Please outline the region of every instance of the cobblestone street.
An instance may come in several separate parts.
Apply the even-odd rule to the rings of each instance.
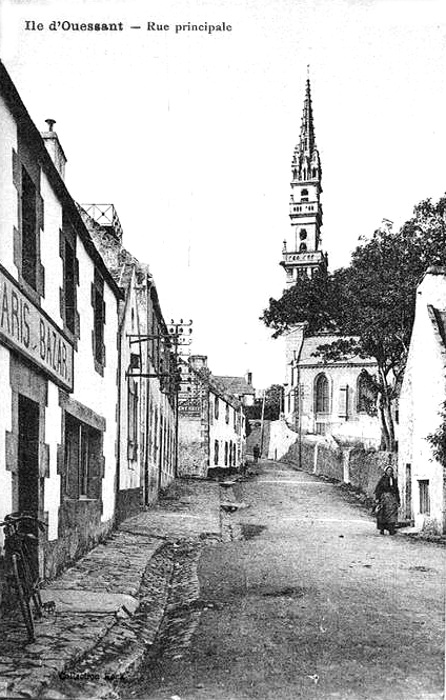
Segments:
[[[202,542],[205,537],[218,538],[220,533],[219,488],[216,483],[177,481],[171,485],[166,497],[156,506],[127,521],[106,541],[45,587],[43,599],[56,601],[56,612],[36,624],[36,643],[25,645],[26,632],[20,617],[1,621],[0,654],[0,697],[35,697],[47,693],[49,697],[58,697],[66,692],[77,698],[80,692],[95,697],[100,693],[109,694],[109,688],[104,679],[114,680],[136,666],[154,639],[163,616],[175,562],[175,552],[184,541]],[[72,678],[82,680],[81,684],[73,682]],[[60,676],[69,679],[61,684]]]
[[[46,595],[74,602],[71,608],[38,624],[36,644],[23,647],[24,631],[16,624],[2,625],[2,678],[3,697],[83,698],[165,700],[238,700],[256,698],[280,700],[338,698],[349,700],[436,700],[442,698],[444,581],[444,548],[438,544],[416,541],[400,533],[395,538],[379,536],[368,512],[336,485],[276,463],[261,463],[256,474],[229,487],[210,482],[180,480],[172,484],[159,505],[125,522],[119,531],[47,587]],[[97,593],[102,597],[102,612],[95,611]],[[237,509],[220,505],[237,503]]]

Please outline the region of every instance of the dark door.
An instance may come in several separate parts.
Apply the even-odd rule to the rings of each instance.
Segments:
[[[22,395],[19,395],[19,416],[18,473],[18,508],[20,512],[26,511],[38,517],[39,511],[39,404]]]
[[[39,404],[19,394],[18,416],[19,420],[18,469],[18,511],[27,512],[37,517],[39,516]],[[27,540],[27,547],[32,563],[33,568],[37,575],[39,563],[38,541]],[[28,524],[23,526],[25,530],[38,537],[38,527]]]

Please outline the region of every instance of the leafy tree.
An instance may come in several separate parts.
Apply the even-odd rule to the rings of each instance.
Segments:
[[[443,467],[446,467],[446,401],[443,404],[441,415],[441,423],[436,432],[428,436],[427,438],[431,445],[434,456]]]
[[[282,409],[283,399],[283,387],[279,384],[272,384],[265,392],[264,420],[278,420]],[[250,420],[260,420],[262,413],[263,398],[258,398],[253,406],[246,407],[245,411],[247,416]]]
[[[318,353],[327,361],[339,360],[356,355],[362,358],[374,358],[377,363],[377,375],[370,378],[371,387],[376,391],[383,438],[383,447],[390,450],[395,449],[395,433],[392,412],[392,405],[398,393],[404,370],[414,318],[416,288],[430,264],[446,265],[446,195],[435,204],[428,199],[415,206],[413,217],[396,233],[378,229],[369,240],[362,241],[353,253],[350,265],[331,273],[321,273],[312,278],[302,278],[278,300],[270,299],[269,308],[264,311],[262,318],[266,325],[274,329],[275,338],[296,323],[307,322],[309,334],[314,334],[321,330],[331,330],[343,336],[332,343],[319,346]]]

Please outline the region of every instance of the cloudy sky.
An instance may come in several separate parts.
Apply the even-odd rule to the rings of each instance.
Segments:
[[[0,54],[37,126],[43,129],[46,117],[57,119],[56,128],[68,159],[66,183],[77,202],[114,203],[124,230],[124,244],[142,261],[148,262],[154,275],[166,319],[194,319],[194,352],[207,355],[213,373],[240,375],[251,369],[257,389],[284,380],[283,346],[258,319],[270,296],[279,297],[286,279],[280,265],[282,242],[290,233],[288,210],[291,155],[299,134],[307,67],[310,63],[316,135],[323,166],[323,242],[332,269],[346,264],[359,236],[367,236],[387,217],[397,227],[410,216],[415,203],[427,197],[438,198],[445,192],[446,116],[446,2],[440,0],[87,0],[1,0]],[[123,22],[122,32],[65,31],[56,23]],[[174,29],[187,23],[230,24],[232,31],[210,33]],[[148,22],[171,26],[168,31],[147,31]],[[44,24],[43,31],[26,29],[31,21]]]

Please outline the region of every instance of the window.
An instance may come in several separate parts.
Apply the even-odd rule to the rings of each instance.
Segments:
[[[97,499],[101,498],[102,472],[102,435],[100,431],[75,418],[70,413],[65,413],[64,450],[65,480],[65,496],[70,499],[80,499],[84,498]]]
[[[21,215],[22,221],[22,275],[24,279],[33,289],[37,289],[38,240],[37,237],[37,198],[36,187],[24,167],[22,167]]]
[[[299,252],[307,252],[307,246],[305,242],[301,242],[299,249]]]
[[[128,433],[128,447],[127,451],[129,460],[133,461],[137,459],[138,445],[138,385],[133,378],[129,378],[128,387],[128,404],[127,408],[128,412],[128,427],[127,425]]]
[[[217,440],[215,440],[214,445],[214,464],[217,465],[218,465],[219,461],[219,441]]]
[[[104,336],[105,314],[104,289],[104,281],[100,274],[95,270],[94,282],[92,286],[92,303],[94,311],[93,344],[93,349],[95,364],[96,371],[102,371],[105,364],[105,353]]]
[[[375,407],[376,401],[376,394],[371,383],[371,378],[367,371],[363,370],[358,377],[357,384],[357,413],[365,413],[372,412]]]
[[[219,417],[219,398],[217,397],[215,397],[214,412],[214,416],[217,421]]]
[[[327,427],[325,423],[317,422],[316,425],[316,434],[321,435],[325,435],[326,433]]]
[[[430,505],[429,484],[429,480],[419,480],[420,509],[420,514],[430,515]]]
[[[224,457],[224,465],[227,466],[228,466],[228,443],[226,440],[225,444]]]
[[[226,404],[225,409],[225,420],[226,424],[229,424],[230,420],[230,408],[229,404]]]
[[[307,189],[303,189],[301,192],[301,201],[304,202],[308,202],[308,191]],[[306,171],[304,171],[304,179],[306,179]]]
[[[317,377],[315,385],[315,407],[316,413],[329,413],[329,386],[327,377],[323,373]]]
[[[305,240],[307,237],[307,233],[306,229],[301,229],[299,234],[300,240]]]
[[[312,170],[312,177],[315,178],[317,177],[317,170],[318,169],[314,168]]]

